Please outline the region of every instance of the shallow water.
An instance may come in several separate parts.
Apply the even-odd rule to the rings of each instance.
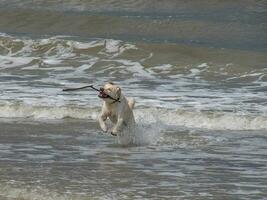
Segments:
[[[78,120],[68,120],[53,122],[33,122],[26,120],[18,122],[1,122],[1,162],[0,173],[1,183],[0,196],[4,199],[20,198],[25,199],[178,199],[215,199],[219,198],[236,199],[264,199],[267,189],[266,184],[267,180],[266,147],[267,142],[266,133],[262,131],[207,131],[168,127],[159,134],[157,140],[151,139],[151,143],[144,146],[122,146],[116,142],[116,138],[101,133],[96,123]]]
[[[196,1],[183,1],[123,0],[104,1],[86,0],[51,1],[37,0],[1,0],[0,5],[0,199],[149,199],[265,199],[267,192],[266,158],[267,128],[267,46],[266,27],[267,5],[265,1],[251,0],[223,1],[205,0],[200,3]],[[128,97],[134,97],[136,101],[134,113],[137,124],[133,142],[129,145],[127,133],[117,138],[102,133],[96,121],[101,108],[101,102],[94,91],[89,89],[72,92],[63,92],[62,89],[68,87],[78,87],[90,84],[100,88],[107,81],[112,81],[120,85],[124,94]]]

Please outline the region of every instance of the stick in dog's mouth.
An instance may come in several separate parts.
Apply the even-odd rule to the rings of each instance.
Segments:
[[[66,88],[61,91],[72,91],[84,89],[89,87],[97,91],[101,91],[100,90],[96,88],[92,85],[88,85],[86,86],[75,88]]]
[[[103,99],[105,98],[109,98],[113,100],[114,100],[114,104],[116,102],[120,102],[119,98],[117,99],[114,98],[104,92],[104,88],[96,89],[98,88],[96,88],[92,85],[89,85],[85,86],[77,88],[66,88],[61,91],[73,91],[87,88],[89,87],[99,92],[98,97]]]

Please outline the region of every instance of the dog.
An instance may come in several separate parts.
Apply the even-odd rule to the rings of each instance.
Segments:
[[[111,82],[109,82],[102,87],[100,88],[98,96],[100,98],[104,100],[101,113],[99,117],[99,122],[101,129],[105,132],[110,132],[113,136],[117,136],[124,128],[132,128],[135,124],[135,119],[133,113],[133,109],[135,104],[135,100],[131,98],[132,99],[127,99],[123,94],[120,87],[115,84]],[[109,131],[105,121],[109,118],[111,122],[116,125],[114,125]]]

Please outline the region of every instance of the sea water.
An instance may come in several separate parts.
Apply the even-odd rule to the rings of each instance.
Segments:
[[[250,199],[266,199],[267,189],[267,58],[266,18],[267,4],[263,1],[250,0],[242,1],[170,1],[119,1],[55,1],[1,0],[0,5],[0,199]],[[134,111],[137,126],[130,134],[124,133],[117,137],[102,132],[97,122],[102,103],[95,91],[90,89],[68,92],[61,91],[67,87],[78,87],[92,84],[96,87],[102,87],[108,80],[120,85],[125,96],[135,98],[136,104]]]

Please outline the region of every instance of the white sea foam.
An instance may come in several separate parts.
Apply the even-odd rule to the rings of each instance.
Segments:
[[[0,54],[0,68],[10,68],[23,66],[28,64],[33,60],[36,58],[32,57],[17,57],[5,56],[1,56]]]
[[[197,66],[199,68],[205,68],[209,67],[207,63],[203,63]]]
[[[6,34],[0,33],[0,37],[4,37],[4,38],[9,41],[4,43],[0,40],[0,46],[6,50],[8,56],[30,56],[31,54],[39,52],[42,58],[65,58],[69,58],[75,56],[74,50],[85,50],[90,49],[95,47],[99,47],[103,46],[104,47],[100,53],[108,55],[113,57],[117,56],[121,54],[125,51],[129,49],[138,49],[135,45],[127,43],[122,42],[121,40],[105,39],[96,39],[92,41],[86,42],[81,42],[72,40],[66,36],[59,36],[42,39],[32,39],[24,37],[25,38],[17,38],[10,36]],[[49,63],[49,59],[45,61]],[[51,63],[54,64],[54,62]]]
[[[63,61],[56,59],[45,59],[42,61],[46,64],[53,65],[57,65],[61,63]]]
[[[192,128],[202,129],[221,130],[267,130],[267,116],[257,116],[239,115],[234,113],[220,112],[204,112],[180,110],[176,110],[176,111],[163,108],[136,108],[134,112],[138,126],[138,132],[151,132],[151,127],[155,127],[155,124],[160,124],[160,127],[168,126],[172,126]],[[86,119],[91,119],[96,120],[100,112],[100,107],[90,107],[60,106],[57,107],[53,106],[34,106],[23,104],[6,104],[0,106],[0,118],[31,118],[39,120],[46,119],[61,119],[65,118]],[[141,141],[146,141],[143,137]],[[158,130],[161,129],[157,126],[156,126]],[[139,138],[135,138],[137,142]]]
[[[120,50],[120,44],[121,46],[120,42],[121,43],[120,41],[112,40],[105,40],[105,49],[107,53],[112,53],[119,52]]]
[[[130,145],[138,146],[155,144],[160,140],[162,135],[163,135],[163,131],[165,127],[165,125],[160,122],[147,124],[143,123],[141,119],[137,119],[139,121],[134,128],[130,129],[125,129],[120,133],[119,133],[117,138],[118,144],[123,145],[129,146]]]
[[[202,112],[197,112],[181,110],[173,111],[162,109],[149,109],[151,108],[135,112],[137,116],[142,115],[140,116],[146,115],[146,117],[141,117],[145,120],[152,121],[156,121],[159,117],[163,124],[169,125],[180,126],[195,128],[218,130],[267,130],[267,116],[253,116],[241,115],[232,113],[220,112],[208,112],[210,113]],[[155,115],[157,117],[155,120]]]
[[[153,77],[153,72],[151,71],[146,70],[142,65],[141,63],[128,60],[123,59],[114,60],[124,66],[126,66],[126,69],[131,72],[132,72],[135,77],[140,77],[153,78],[154,76]],[[109,61],[111,60],[106,60]]]
[[[127,50],[132,49],[137,49],[137,47],[135,45],[123,43],[123,42],[119,40],[107,39],[105,39],[103,45],[104,43],[104,48],[100,53],[111,56],[113,58],[121,54]]]
[[[85,42],[69,41],[67,43],[68,45],[73,47],[74,48],[82,50],[89,49],[93,47],[103,46],[104,45],[104,41],[102,40],[97,40],[95,41],[89,42]]]
[[[28,118],[30,117],[34,119],[61,119],[65,118],[88,119],[96,119],[98,114],[100,110],[97,108],[88,108],[66,107],[62,107],[64,106],[58,107],[38,106],[34,106],[23,104],[13,104],[11,105],[4,105],[0,106],[0,117],[3,118]]]

